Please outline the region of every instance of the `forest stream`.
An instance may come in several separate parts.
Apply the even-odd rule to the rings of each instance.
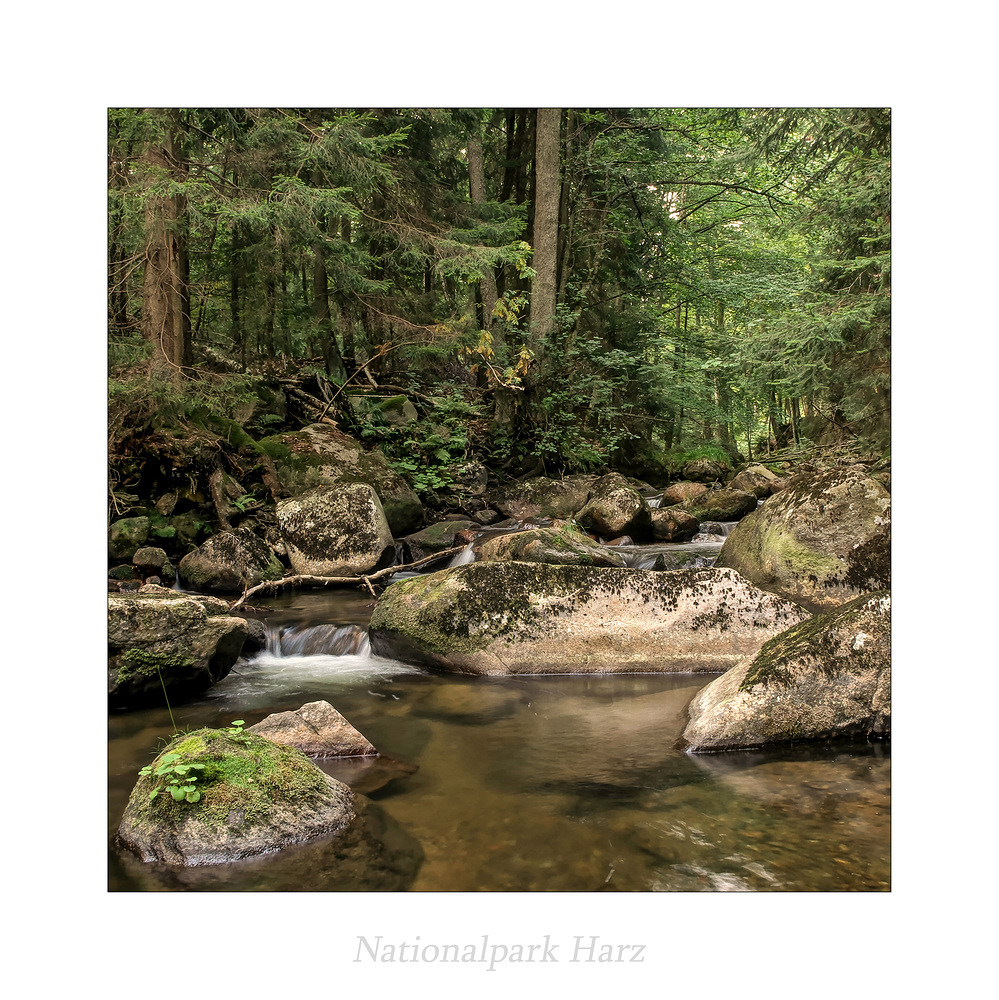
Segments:
[[[675,749],[691,697],[716,675],[554,675],[489,678],[438,674],[370,655],[365,628],[374,603],[370,595],[350,590],[289,592],[254,603],[267,610],[268,649],[238,662],[229,675],[197,701],[173,710],[178,727],[220,726],[241,718],[250,726],[271,713],[298,708],[307,701],[328,700],[386,757],[319,761],[321,767],[371,799],[366,822],[375,824],[385,849],[377,862],[358,862],[358,845],[342,837],[235,864],[176,869],[141,864],[111,848],[109,886],[112,891],[184,890],[565,891],[865,891],[889,889],[889,744],[839,743],[731,753],[688,754]],[[139,770],[172,727],[165,707],[110,715],[109,834],[112,838]],[[644,546],[635,563],[664,548],[698,548],[707,561],[721,538],[678,546]]]

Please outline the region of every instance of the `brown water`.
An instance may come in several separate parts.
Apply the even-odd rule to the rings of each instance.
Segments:
[[[202,701],[175,709],[178,726],[220,725],[241,717],[250,725],[269,713],[327,699],[384,753],[404,763],[330,763],[326,769],[368,795],[372,803],[349,836],[252,862],[179,872],[138,863],[111,851],[111,890],[716,891],[743,890],[886,890],[889,886],[889,749],[883,744],[826,745],[761,752],[691,755],[675,750],[690,698],[710,679],[700,675],[635,675],[475,678],[435,675],[369,656],[261,656],[238,667]],[[117,825],[138,771],[172,729],[166,711],[150,710],[111,716],[109,834]],[[282,622],[364,623],[371,604],[357,595],[323,593],[280,598]]]

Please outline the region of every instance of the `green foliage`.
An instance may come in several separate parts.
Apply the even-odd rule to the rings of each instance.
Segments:
[[[140,776],[153,776],[161,779],[148,796],[151,801],[161,794],[169,794],[173,800],[179,802],[184,801],[192,803],[199,801],[202,796],[196,785],[199,775],[191,772],[205,771],[205,765],[194,763],[176,763],[183,758],[180,753],[168,753],[163,755],[158,766],[154,769],[150,764],[139,771]]]
[[[420,497],[429,497],[438,492],[452,487],[453,479],[448,468],[466,459],[470,446],[468,422],[479,416],[479,408],[467,402],[458,391],[448,390],[433,398],[432,408],[425,418],[412,423],[395,425],[388,422],[383,412],[376,407],[366,410],[362,416],[359,433],[362,439],[375,441],[382,449],[389,463],[412,487]]]

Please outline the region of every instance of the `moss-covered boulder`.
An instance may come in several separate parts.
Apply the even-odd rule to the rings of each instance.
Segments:
[[[136,551],[145,544],[149,537],[151,523],[149,517],[140,517],[124,518],[112,523],[109,529],[109,557],[116,560],[130,560]]]
[[[508,486],[492,494],[490,498],[491,505],[506,517],[521,520],[532,518],[568,518],[584,507],[591,495],[591,488],[596,476],[573,476],[565,479],[554,479],[538,477]]]
[[[832,471],[794,477],[786,487],[738,523],[727,538],[715,566],[732,568],[763,589],[798,602],[814,612],[824,611],[862,594],[890,588],[891,498],[882,485],[859,471]]]
[[[318,486],[329,486],[345,483],[366,483],[377,493],[392,533],[398,537],[413,531],[424,523],[425,515],[420,500],[402,477],[391,468],[380,450],[365,451],[360,442],[329,425],[316,423],[296,432],[271,436],[260,441],[258,446],[273,459],[281,486],[289,495],[296,496]]]
[[[139,776],[118,829],[118,842],[145,861],[184,866],[227,863],[334,835],[346,829],[355,818],[353,793],[347,786],[324,773],[297,749],[251,734],[204,728],[175,738],[151,764],[151,773]],[[196,791],[177,800],[170,790],[171,779],[176,776],[175,786],[193,784]],[[162,767],[185,769],[158,776],[154,772]]]
[[[683,734],[684,747],[692,751],[730,750],[841,737],[885,737],[890,727],[891,632],[889,593],[860,597],[828,613],[815,616],[768,641],[751,663],[736,667],[704,688],[693,700],[689,708],[690,721]]]
[[[292,499],[278,503],[276,512],[279,529],[287,550],[288,558],[295,573],[320,576],[356,576],[389,564],[394,556],[394,542],[382,506],[374,489],[365,483],[344,483],[336,486],[318,487]]]
[[[183,557],[178,566],[179,575],[185,586],[190,589],[234,593],[239,593],[264,581],[280,579],[284,573],[284,566],[266,543],[247,532],[220,532],[211,536],[200,546]]]
[[[769,469],[759,463],[750,465],[738,472],[729,484],[731,488],[753,493],[758,499],[769,497],[779,483],[779,477]]]
[[[173,582],[176,578],[176,571],[169,559],[166,552],[161,547],[143,546],[133,555],[132,562],[136,568],[139,575],[145,578],[156,575],[168,582]]]
[[[575,565],[605,567],[625,567],[624,557],[612,549],[595,542],[572,524],[560,527],[541,528],[489,537],[476,546],[476,556],[481,561],[510,561],[537,562],[558,565]]]
[[[379,655],[456,672],[476,674],[724,671],[754,657],[766,640],[807,617],[801,608],[752,587],[736,573],[706,569],[664,572],[518,562],[479,562],[390,585],[374,608],[369,629],[372,651]]]
[[[247,731],[281,744],[295,747],[309,756],[325,758],[334,757],[373,756],[378,753],[374,746],[326,701],[309,702],[296,710],[271,714],[254,726],[249,727]]]
[[[590,500],[575,515],[576,521],[585,529],[605,538],[615,538],[626,534],[639,542],[651,539],[651,512],[645,497],[624,477],[615,472],[593,482]]]
[[[387,423],[398,426],[415,422],[419,419],[419,415],[413,403],[402,394],[382,400],[377,404],[377,408]]]
[[[451,548],[461,543],[456,541],[456,536],[459,532],[480,527],[476,522],[466,519],[456,519],[435,523],[420,531],[406,536],[400,539],[408,548],[413,561]]]
[[[683,510],[700,521],[737,521],[758,508],[758,497],[753,493],[736,489],[724,488],[722,489],[711,489],[685,501],[680,505]]]
[[[163,685],[173,702],[182,701],[196,696],[227,675],[239,656],[248,633],[244,619],[229,616],[227,603],[219,599],[173,593],[147,591],[143,593],[116,593],[108,596],[108,692],[110,705],[115,708],[132,708],[163,704]]]
[[[687,462],[681,469],[681,473],[685,479],[693,482],[706,483],[721,481],[731,470],[727,462],[704,458],[699,458]]]

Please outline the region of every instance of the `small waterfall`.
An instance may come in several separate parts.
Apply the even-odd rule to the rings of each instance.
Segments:
[[[466,565],[475,561],[475,554],[470,543],[461,551],[454,555],[446,568],[451,569]]]
[[[337,656],[354,655],[362,657],[370,656],[370,644],[367,631],[358,625],[338,625],[330,623],[310,626],[293,626],[282,631],[268,628],[267,633],[267,652],[277,657],[290,656],[309,656],[320,655]]]
[[[711,541],[718,537],[724,538],[727,537],[738,522],[727,522],[705,521],[700,524],[700,530],[693,540],[696,541]]]

